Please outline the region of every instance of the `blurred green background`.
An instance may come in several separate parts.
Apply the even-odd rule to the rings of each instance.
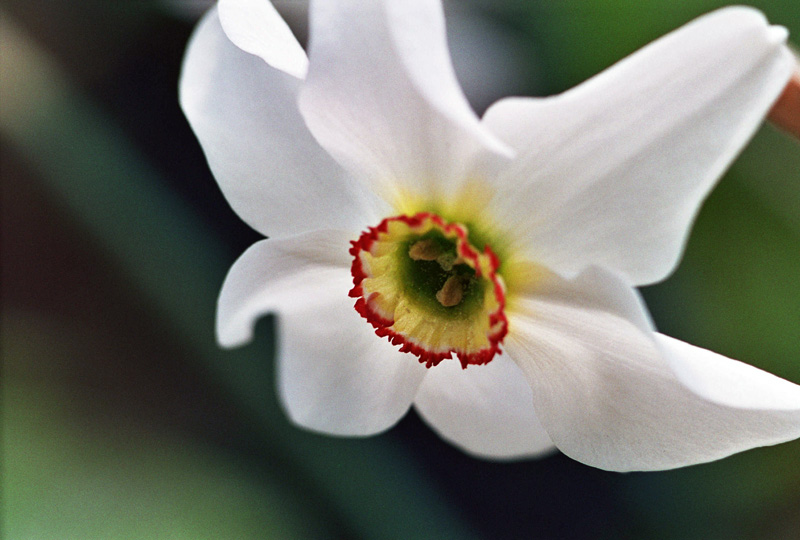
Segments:
[[[560,456],[515,463],[490,463],[469,458],[440,440],[412,413],[385,435],[363,440],[320,437],[290,426],[277,406],[273,380],[274,319],[259,322],[256,342],[240,350],[220,351],[212,340],[216,294],[229,265],[257,237],[227,206],[177,105],[176,88],[182,54],[202,1],[1,0],[0,5],[0,158],[2,189],[2,534],[7,540],[92,539],[512,539],[800,539],[800,442],[755,450],[714,463],[661,473],[614,474],[593,469]],[[666,333],[743,360],[800,384],[800,144],[766,125],[702,208],[681,267],[668,281],[644,291],[658,327]],[[648,42],[724,2],[705,0],[654,0],[518,1],[448,2],[451,45],[459,74],[477,110],[507,94],[548,95],[571,87]],[[751,3],[800,37],[800,12],[796,0],[763,0]],[[294,24],[302,25],[302,2],[277,2]]]

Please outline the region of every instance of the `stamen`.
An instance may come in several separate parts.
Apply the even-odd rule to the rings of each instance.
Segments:
[[[413,260],[417,261],[421,260],[426,261],[433,261],[443,256],[443,251],[439,243],[432,239],[424,239],[416,242],[409,248],[409,257]]]
[[[466,277],[454,275],[448,278],[441,290],[438,291],[435,296],[439,303],[446,307],[450,307],[458,305],[462,301],[464,293],[464,287],[466,284]]]

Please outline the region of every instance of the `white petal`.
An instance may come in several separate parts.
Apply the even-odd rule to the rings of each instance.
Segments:
[[[219,15],[224,31],[232,42],[242,50],[258,56],[273,67],[301,79],[305,77],[308,65],[307,56],[288,26],[268,0],[220,0],[218,5]]]
[[[784,411],[794,413],[800,425],[800,386],[744,363],[661,334],[656,334],[656,340],[664,356],[682,383],[700,396],[710,401],[727,407],[765,411]]]
[[[431,369],[419,389],[414,405],[422,417],[441,437],[469,453],[480,457],[505,459],[537,456],[552,451],[555,447],[534,413],[532,393],[523,373],[507,355],[499,355],[485,366],[471,366],[465,371],[457,361],[446,361]]]
[[[351,235],[342,231],[314,231],[304,234],[287,238],[266,240],[255,243],[231,267],[222,287],[217,308],[217,339],[222,347],[236,347],[246,343],[252,339],[253,326],[258,318],[267,313],[280,310],[293,303],[297,291],[315,284],[319,280],[308,278],[316,273],[348,273],[352,259],[348,252]]]
[[[385,210],[373,196],[344,172],[319,146],[308,131],[295,103],[300,81],[292,76],[268,66],[260,59],[239,49],[228,40],[221,27],[216,9],[212,9],[199,24],[188,47],[180,83],[181,105],[205,152],[209,165],[227,200],[242,219],[264,235],[281,236],[320,228],[344,228],[358,230],[378,221]]]
[[[695,214],[711,188],[749,139],[788,80],[793,60],[785,45],[786,29],[768,26],[762,14],[750,8],[733,7],[709,14],[662,38],[571,91],[548,99],[514,98],[501,101],[488,110],[484,122],[519,152],[516,163],[496,179],[500,190],[494,201],[496,214],[506,217],[528,242],[532,258],[566,275],[593,263],[616,270],[638,285],[662,280],[676,265]]]
[[[400,352],[385,339],[375,335],[371,326],[355,311],[353,299],[347,296],[353,282],[349,271],[350,259],[347,253],[349,236],[340,232],[319,231],[290,238],[264,240],[250,247],[232,267],[224,283],[218,305],[218,337],[221,344],[230,346],[242,343],[252,337],[252,325],[259,315],[273,311],[277,312],[279,333],[278,374],[279,396],[291,419],[299,425],[321,432],[344,435],[369,435],[388,429],[406,413],[427,370],[414,356]]]
[[[325,148],[352,172],[377,184],[387,200],[393,200],[399,187],[420,195],[428,195],[441,187],[463,180],[471,165],[469,157],[486,149],[502,153],[511,151],[485,129],[469,106],[455,78],[447,49],[441,5],[435,1],[392,2],[371,0],[325,0],[311,3],[310,38],[310,65],[307,79],[300,96],[300,107],[310,129]]]
[[[772,410],[750,410],[711,402],[694,393],[677,379],[651,334],[638,322],[632,322],[628,315],[640,308],[640,300],[634,291],[605,272],[591,270],[569,283],[554,277],[544,284],[538,294],[519,301],[511,323],[511,333],[506,341],[506,348],[524,371],[531,386],[537,414],[554,442],[561,451],[579,461],[605,469],[622,471],[667,469],[715,460],[745,449],[787,441],[800,436],[800,416],[796,411],[774,406]],[[745,387],[739,372],[739,389]],[[708,376],[710,370],[702,367],[701,372]],[[753,388],[764,387],[758,380]],[[702,357],[698,352],[691,360]]]

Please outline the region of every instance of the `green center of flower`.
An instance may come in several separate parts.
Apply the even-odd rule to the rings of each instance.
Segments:
[[[407,257],[399,257],[404,264],[403,272],[408,293],[416,296],[417,300],[443,316],[462,316],[466,313],[479,307],[484,281],[477,276],[474,268],[468,264],[457,252],[456,242],[447,238],[438,230],[434,230],[419,238],[412,238],[408,243]]]
[[[497,270],[500,262],[487,245],[481,252],[469,243],[469,231],[464,225],[447,222],[435,214],[421,213],[413,215],[389,218],[364,233],[353,245],[351,253],[354,257],[352,268],[354,286],[349,295],[357,298],[355,309],[375,328],[378,335],[387,337],[403,351],[415,354],[429,367],[456,354],[463,365],[488,363],[499,350],[499,346],[507,331],[507,322],[504,314],[505,290]]]

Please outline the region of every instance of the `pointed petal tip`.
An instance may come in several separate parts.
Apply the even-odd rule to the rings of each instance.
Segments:
[[[788,30],[784,27],[779,25],[772,25],[762,11],[750,6],[728,6],[712,12],[703,17],[701,17],[696,21],[719,21],[719,23],[729,26],[737,26],[744,29],[750,26],[762,28],[765,31],[763,35],[766,43],[774,45],[782,45],[787,41],[789,34]]]
[[[789,32],[787,28],[777,25],[771,25],[768,30],[767,40],[774,45],[778,46],[786,44],[789,36]]]
[[[282,18],[271,2],[259,0],[220,0],[218,4],[219,17],[224,31],[231,42],[244,51],[259,57],[272,67],[300,79],[305,79],[308,67],[308,57],[286,22]]]
[[[682,384],[697,395],[706,400],[729,408],[766,412],[800,412],[800,386],[750,365],[661,334],[656,334],[656,341],[662,354]]]

